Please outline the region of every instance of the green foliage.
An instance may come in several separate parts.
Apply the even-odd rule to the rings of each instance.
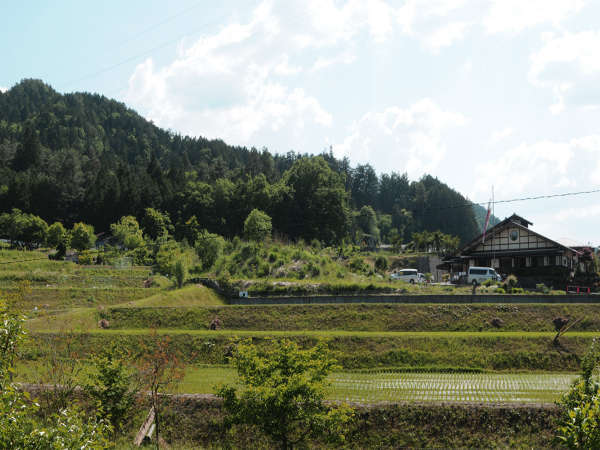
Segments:
[[[375,268],[378,272],[383,273],[388,269],[389,265],[388,259],[385,256],[381,255],[376,258],[375,263]]]
[[[454,236],[442,233],[438,230],[433,232],[428,231],[416,232],[412,233],[412,239],[415,251],[430,251],[430,250],[445,254],[451,254],[456,252],[459,248],[460,240],[458,236]]]
[[[506,277],[502,284],[506,292],[511,293],[518,285],[518,281],[517,277],[513,274],[511,274]]]
[[[117,240],[118,243],[127,249],[135,249],[144,245],[143,233],[135,217],[131,216],[124,216],[117,223],[111,224],[110,228],[113,235]]]
[[[371,206],[367,206],[363,206],[355,217],[356,222],[359,229],[362,235],[367,235],[372,236],[375,242],[379,242],[380,238],[380,231],[377,225],[377,217],[375,212]],[[390,222],[391,224],[391,217]]]
[[[224,408],[228,415],[228,423],[254,425],[285,449],[300,445],[308,439],[322,437],[333,443],[341,443],[345,441],[345,429],[352,415],[351,410],[344,406],[329,406],[324,403],[327,384],[326,376],[337,367],[325,343],[320,343],[311,349],[301,350],[296,343],[284,340],[275,343],[272,351],[268,354],[261,353],[256,347],[249,342],[238,344],[233,361],[244,389],[239,392],[234,386],[222,386],[216,393],[224,399]]]
[[[174,229],[168,214],[157,210],[153,208],[146,208],[144,211],[144,215],[141,222],[143,229],[150,239],[155,240],[162,237],[165,237],[173,233]]]
[[[84,420],[84,414],[76,409],[62,410],[45,421],[38,418],[37,413],[39,405],[30,399],[29,394],[19,390],[10,380],[14,370],[13,365],[19,344],[23,341],[24,332],[22,326],[24,319],[16,314],[8,310],[4,303],[0,304],[0,448],[63,449],[79,448],[102,449],[110,446],[106,437],[110,431],[110,426],[101,420],[97,421],[93,420],[89,421]]]
[[[127,356],[114,344],[91,359],[91,369],[89,373],[87,382],[84,388],[90,397],[95,401],[99,417],[111,424],[114,431],[122,431],[129,422],[130,418],[129,414],[133,408],[137,391],[134,385],[134,376],[131,368],[126,362]]]
[[[283,203],[280,213],[279,222],[290,236],[298,236],[308,240],[315,238],[326,243],[340,242],[346,234],[349,216],[348,203],[348,198],[342,177],[331,169],[322,157],[298,159],[283,175],[283,183],[289,187],[293,197]]]
[[[244,223],[244,234],[247,239],[258,242],[264,241],[270,237],[272,229],[271,217],[262,211],[254,208],[247,217]]]
[[[55,222],[48,228],[47,239],[47,243],[50,247],[57,248],[61,245],[68,246],[68,232],[60,222]]]
[[[77,262],[81,265],[90,265],[94,263],[95,261],[95,256],[96,254],[88,250],[84,250],[84,251],[79,252]]]
[[[184,258],[178,258],[175,263],[174,270],[174,275],[176,282],[178,288],[182,288],[188,276],[188,269]]]
[[[27,214],[22,212],[18,209],[14,209],[9,213],[0,214],[0,235],[8,238],[13,244],[19,242],[30,247],[35,247],[44,244],[47,238],[48,226],[46,222],[39,217],[32,214]]]
[[[12,164],[12,168],[16,171],[23,171],[39,165],[41,156],[41,147],[38,135],[35,129],[29,124],[25,129],[22,137],[15,154]]]
[[[349,261],[348,266],[349,268],[352,272],[366,274],[370,272],[371,268],[364,260],[361,256],[355,256]]]
[[[549,294],[551,290],[550,288],[543,283],[538,283],[540,284],[536,284],[536,290],[544,294]]]
[[[558,442],[570,449],[576,449],[580,448],[591,449],[600,447],[600,385],[597,378],[598,370],[600,366],[600,345],[595,338],[581,363],[582,372],[580,377],[573,384],[570,391],[564,395],[558,404],[561,409],[563,416],[556,434]]]
[[[74,225],[71,231],[70,236],[70,241],[72,248],[81,251],[88,250],[93,247],[96,241],[96,237],[94,233],[94,227],[90,225],[79,222]]]
[[[209,233],[204,229],[198,236],[196,240],[195,247],[196,252],[201,261],[203,270],[210,270],[221,255],[226,244],[224,239],[220,235]]]

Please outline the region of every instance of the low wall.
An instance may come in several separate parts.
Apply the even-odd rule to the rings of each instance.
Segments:
[[[309,296],[272,296],[266,297],[232,298],[228,299],[229,304],[238,305],[254,305],[293,304],[348,303],[439,303],[447,304],[459,303],[600,303],[600,295],[496,295],[489,295],[481,294],[479,295],[331,295]]]

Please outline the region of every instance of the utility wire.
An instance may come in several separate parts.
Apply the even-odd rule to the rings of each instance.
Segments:
[[[229,10],[223,14],[209,21],[203,22],[198,28],[180,35],[176,38],[164,42],[150,49],[127,58],[109,66],[92,73],[70,81],[65,84],[63,89],[66,89],[82,81],[97,77],[97,76],[115,69],[123,65],[148,55],[156,51],[174,44],[186,37],[191,36],[200,32],[210,25],[225,18],[229,15]],[[153,26],[149,28],[151,29],[155,28],[161,24],[157,24],[156,26]],[[176,15],[177,16],[183,14],[183,12]],[[141,32],[144,33],[149,30]]]
[[[593,190],[552,194],[526,197],[501,200],[495,200],[493,204],[502,204],[526,201],[531,201],[535,200],[557,198],[596,193],[600,193],[600,189],[595,189]],[[470,202],[442,207],[433,207],[424,209],[421,211],[436,210],[444,210],[471,207],[476,205],[485,206],[492,201],[487,201],[485,202]]]
[[[200,1],[191,6],[190,7],[172,15],[161,21],[152,25],[127,39],[123,41],[119,44],[119,48],[137,39],[141,36],[165,24],[186,13],[196,8],[206,2]]]

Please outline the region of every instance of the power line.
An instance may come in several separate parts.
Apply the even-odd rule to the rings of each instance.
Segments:
[[[64,89],[68,88],[73,85],[86,80],[97,77],[102,74],[115,69],[123,65],[150,54],[156,51],[174,44],[182,39],[193,35],[205,29],[205,27],[223,19],[229,15],[229,10],[223,14],[209,21],[203,22],[198,28],[180,35],[176,38],[164,42],[150,49],[127,58],[109,66],[92,73],[70,81],[64,85]],[[184,11],[171,17],[171,19],[182,14],[188,11]],[[150,29],[157,28],[156,27],[163,23],[150,27]],[[144,30],[141,34],[142,34],[149,30]]]
[[[123,41],[118,45],[121,47],[126,44],[135,40],[141,36],[165,24],[186,13],[196,8],[205,2],[201,1],[192,6],[172,15],[161,21],[152,25],[127,39]]]
[[[558,198],[588,194],[596,193],[600,193],[600,189],[594,189],[592,190],[552,194],[532,196],[502,200],[495,200],[493,204],[504,204],[517,202],[538,200],[545,199]],[[426,208],[421,211],[455,209],[475,206],[476,205],[484,206],[492,202],[471,202],[441,207]]]

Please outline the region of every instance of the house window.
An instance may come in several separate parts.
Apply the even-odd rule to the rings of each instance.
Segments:
[[[519,233],[518,230],[511,230],[510,233],[510,240],[513,241],[517,241],[519,237]]]
[[[543,259],[543,265],[545,266],[549,266],[550,264],[550,257],[548,256],[544,256]]]
[[[555,260],[555,264],[556,266],[560,266],[562,263],[562,257],[560,256],[556,256]]]
[[[526,267],[531,267],[532,265],[532,258],[530,257],[526,257]]]

